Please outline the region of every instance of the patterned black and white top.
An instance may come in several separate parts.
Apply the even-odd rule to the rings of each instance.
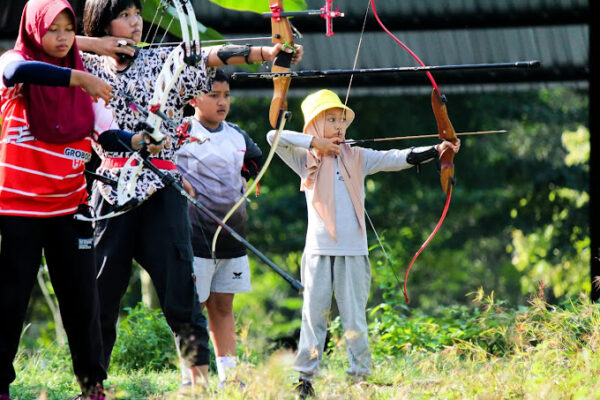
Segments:
[[[162,67],[173,48],[152,48],[141,50],[130,67],[120,72],[116,71],[111,60],[107,57],[86,53],[82,53],[85,68],[91,73],[113,86],[113,96],[109,104],[114,112],[116,121],[120,128],[135,133],[138,123],[145,121],[145,115],[131,107],[119,92],[124,92],[132,96],[137,104],[147,109],[154,92],[154,87]],[[183,108],[190,100],[201,92],[210,92],[215,69],[206,66],[208,54],[203,51],[201,60],[196,66],[186,67],[180,75],[177,82],[171,90],[164,110],[166,115],[178,125],[183,119]],[[143,168],[138,178],[135,193],[136,198],[143,200],[164,186],[160,179],[150,170]],[[166,123],[162,123],[161,132],[172,137],[172,146],[151,157],[172,161],[177,147],[176,131]],[[99,190],[103,197],[111,204],[115,204],[117,199],[116,189],[99,181],[95,181],[93,191]],[[108,152],[97,146],[96,150],[101,158],[129,158],[132,154],[128,152]],[[121,172],[121,168],[105,168],[101,166],[97,172],[114,180],[118,180]],[[176,176],[179,180],[179,173],[175,170],[162,170]]]

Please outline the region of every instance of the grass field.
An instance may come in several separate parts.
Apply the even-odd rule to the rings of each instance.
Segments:
[[[483,311],[460,322],[464,326],[462,334],[442,319],[407,316],[397,316],[402,325],[390,328],[381,321],[371,325],[371,343],[374,350],[373,374],[365,381],[355,381],[344,373],[347,364],[344,341],[334,334],[315,385],[318,399],[324,399],[600,399],[600,307],[583,300],[553,308],[538,299],[529,306],[514,310],[507,310],[482,302],[474,306]],[[210,389],[192,398],[206,399],[295,399],[294,386],[298,379],[292,368],[293,353],[288,351],[250,349],[245,341],[250,339],[242,335],[238,378],[246,384],[242,391],[236,384],[216,393],[217,381],[215,374],[211,374]],[[50,346],[20,351],[16,364],[18,377],[11,389],[13,399],[68,399],[77,394],[77,386],[72,374],[68,349]],[[161,371],[112,369],[106,382],[109,399],[178,399],[179,372],[172,366]],[[403,326],[412,331],[399,335],[404,343],[395,343],[389,332],[401,332]],[[477,323],[480,329],[473,338],[465,336],[464,332]],[[481,339],[494,337],[493,345]],[[440,338],[451,342],[440,344]]]

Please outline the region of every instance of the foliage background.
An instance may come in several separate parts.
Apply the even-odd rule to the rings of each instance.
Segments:
[[[404,305],[400,287],[405,266],[434,227],[445,203],[434,163],[425,165],[418,175],[414,169],[397,173],[379,173],[366,181],[366,207],[390,257],[385,259],[373,232],[369,231],[373,280],[368,318],[373,351],[379,368],[372,381],[399,392],[390,398],[420,390],[426,397],[466,398],[477,395],[542,398],[600,398],[598,386],[593,378],[598,376],[598,308],[574,297],[589,293],[590,240],[589,235],[589,167],[588,92],[562,87],[543,90],[470,94],[449,93],[449,114],[457,131],[508,129],[508,134],[465,139],[455,161],[457,181],[447,219],[436,237],[415,264],[408,283],[412,304]],[[159,312],[137,306],[144,291],[139,272],[134,274],[123,304],[123,317],[110,373],[124,393],[116,398],[134,398],[177,388],[176,357],[170,333]],[[255,365],[269,365],[268,356],[280,345],[294,343],[300,323],[301,297],[275,274],[251,256],[254,291],[235,297],[240,359],[256,375]],[[305,202],[297,177],[276,157],[262,183],[262,194],[249,205],[248,240],[298,278],[306,224]],[[38,287],[34,288],[22,347],[15,364],[21,371],[15,388],[24,399],[54,385],[61,394],[75,390],[67,348],[55,345],[55,320]],[[358,115],[347,135],[358,138],[382,137],[434,132],[436,128],[427,95],[352,97],[349,104]],[[243,127],[266,152],[268,98],[235,97],[229,119]],[[329,355],[322,384],[336,390],[344,362],[341,327],[334,308],[331,315]],[[287,129],[301,130],[300,98],[291,98],[289,107],[295,114]],[[392,143],[399,148],[436,143],[424,140]],[[207,28],[203,39],[217,38],[221,35]],[[518,377],[511,380],[502,374],[516,369]],[[269,389],[271,381],[263,380],[260,394]],[[390,149],[390,143],[372,146],[379,149]],[[460,387],[461,383],[474,381],[472,386]],[[166,370],[169,375],[152,375]],[[280,379],[274,385],[281,391]],[[352,398],[348,392],[339,395]]]
[[[410,308],[434,314],[443,306],[469,304],[466,294],[483,288],[512,306],[524,305],[543,280],[547,301],[556,303],[590,289],[589,274],[590,254],[588,194],[589,168],[588,91],[556,86],[547,90],[472,94],[448,93],[448,111],[457,131],[508,129],[508,134],[465,138],[455,160],[457,183],[448,215],[439,233],[417,261],[409,278],[408,286],[412,301]],[[420,174],[413,169],[396,173],[378,173],[366,181],[367,209],[390,257],[387,261],[372,231],[368,231],[373,272],[370,305],[376,306],[383,302],[396,308],[402,304],[401,285],[404,269],[412,256],[432,230],[443,208],[444,201],[434,163],[424,165]],[[306,226],[306,207],[297,176],[276,157],[262,182],[262,194],[249,205],[248,240],[297,277]],[[251,256],[254,291],[237,297],[235,307],[242,326],[247,326],[249,335],[259,327],[271,337],[290,336],[299,327],[301,299],[286,283]],[[435,132],[436,128],[427,94],[400,96],[352,96],[349,103],[357,116],[347,135],[358,138],[381,137]],[[243,96],[232,81],[233,102],[229,120],[237,123],[248,132],[266,153],[270,149],[266,143],[268,99]],[[25,345],[53,341],[55,322],[40,289],[35,287],[28,315],[29,326],[24,336]],[[147,288],[135,272],[123,303],[123,310],[138,304]],[[290,98],[289,107],[295,114],[286,128],[301,130],[300,98]],[[436,140],[421,140],[372,145],[380,149],[434,144]],[[263,2],[213,0],[219,4],[250,9]],[[305,9],[305,1],[298,0],[285,4],[288,9]],[[202,32],[204,39],[219,35],[208,28]],[[156,7],[146,6],[150,13]]]
[[[589,290],[588,161],[589,157],[588,102],[587,92],[561,88],[533,92],[470,94],[449,94],[448,108],[456,131],[507,129],[507,134],[463,138],[461,151],[455,158],[457,182],[448,214],[440,231],[416,262],[407,283],[413,307],[434,315],[443,306],[469,304],[466,294],[483,288],[512,306],[524,305],[543,280],[546,297],[552,304]],[[441,213],[445,199],[441,190],[435,163],[428,163],[417,173],[415,169],[393,173],[381,173],[368,177],[366,184],[366,207],[391,259],[386,261],[372,230],[368,231],[373,275],[370,306],[385,302],[394,308],[403,304],[401,283],[407,263],[434,227]],[[249,204],[248,240],[297,278],[306,228],[306,206],[304,196],[299,190],[299,178],[276,156],[261,184],[261,195]],[[301,297],[281,279],[251,255],[254,291],[236,296],[235,309],[240,324],[253,341],[253,330],[260,329],[257,341],[295,335],[300,322]],[[357,115],[347,135],[357,138],[393,136],[435,132],[435,124],[427,95],[396,97],[353,97],[349,103]],[[244,128],[267,154],[269,148],[265,140],[268,124],[265,117],[270,99],[238,97],[232,85],[233,103],[229,119]],[[54,320],[37,286],[30,304],[28,319],[31,323],[24,336],[26,344],[53,340]],[[139,274],[134,274],[122,308],[133,307],[143,298]],[[291,98],[289,107],[295,114],[286,129],[300,130],[302,122],[299,104],[301,99]],[[432,144],[437,141],[428,139],[372,146],[380,149],[399,148]]]
[[[448,109],[456,131],[507,129],[508,134],[463,138],[461,151],[455,158],[457,183],[446,220],[436,237],[418,259],[409,278],[408,287],[413,307],[432,313],[442,306],[469,303],[464,294],[475,291],[481,286],[512,305],[524,304],[543,280],[548,301],[556,302],[589,290],[588,166],[589,152],[589,133],[587,129],[587,93],[563,88],[536,92],[502,93],[474,95],[449,94]],[[433,229],[442,211],[445,198],[440,189],[437,167],[432,163],[423,166],[420,174],[413,169],[396,173],[378,173],[366,181],[367,209],[392,261],[386,261],[373,232],[369,231],[373,280],[370,304],[376,305],[383,301],[393,305],[403,303],[400,283],[408,261]],[[262,182],[261,196],[250,205],[248,239],[297,274],[307,225],[304,195],[298,191],[299,178],[280,161],[275,159]],[[393,136],[435,132],[435,123],[426,95],[395,97],[353,97],[349,103],[357,116],[347,135],[358,138]],[[255,289],[251,294],[238,296],[236,306],[245,315],[258,315],[257,321],[274,321],[267,328],[277,332],[280,322],[294,315],[297,326],[299,303],[284,282],[261,265],[254,265],[253,276]],[[268,109],[268,100],[234,100],[230,121],[239,121],[266,152],[264,134],[269,127],[255,109]],[[291,99],[289,108],[296,114],[288,124],[288,129],[301,130],[300,99]],[[434,144],[435,140],[393,142],[397,148]],[[382,149],[392,148],[388,144],[375,147]]]

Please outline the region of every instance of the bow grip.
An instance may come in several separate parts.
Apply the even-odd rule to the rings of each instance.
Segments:
[[[291,76],[285,76],[283,77],[279,77],[273,78],[274,91],[269,113],[269,120],[272,128],[276,129],[278,125],[278,121],[280,117],[280,111],[285,111],[287,108],[287,94],[291,81]],[[271,73],[286,72],[290,72],[291,61],[294,54],[286,52],[282,49],[276,56],[273,62]]]
[[[282,50],[276,55],[274,60],[273,61],[273,67],[277,66],[281,68],[290,69],[293,55],[293,53],[290,53],[286,52],[282,47]]]

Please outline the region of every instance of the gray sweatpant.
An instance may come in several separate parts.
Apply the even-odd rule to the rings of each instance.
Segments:
[[[348,374],[359,376],[370,375],[371,355],[368,345],[366,313],[366,306],[370,288],[371,271],[368,256],[328,256],[303,254],[301,266],[301,279],[304,286],[301,330],[298,349],[293,368],[299,372],[302,378],[309,379],[317,372],[324,349],[328,316],[330,312],[332,296],[335,296],[343,327],[349,363]]]

